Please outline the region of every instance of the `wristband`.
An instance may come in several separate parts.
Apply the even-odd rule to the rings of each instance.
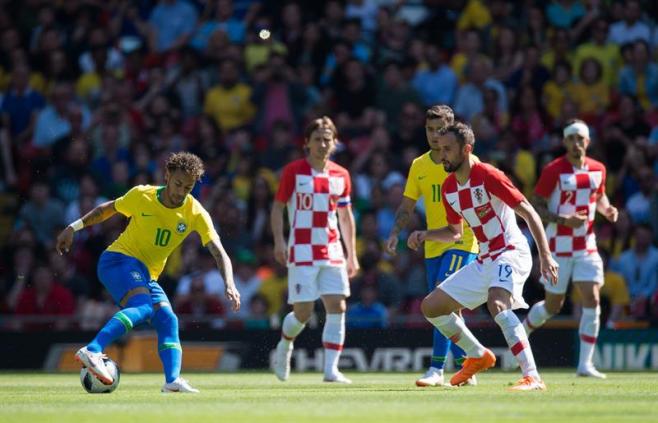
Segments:
[[[82,220],[83,219],[78,219],[70,224],[69,226],[76,232],[84,228],[84,224]]]

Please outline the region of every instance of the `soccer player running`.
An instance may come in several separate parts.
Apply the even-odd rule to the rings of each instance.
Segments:
[[[196,231],[214,258],[225,282],[225,294],[235,311],[240,308],[240,296],[233,281],[232,264],[222,245],[208,213],[190,193],[204,172],[202,160],[190,153],[183,152],[170,155],[166,163],[165,176],[165,186],[138,185],[134,187],[123,196],[98,206],[81,218],[72,223],[57,236],[56,249],[61,254],[70,251],[75,231],[100,223],[119,213],[129,218],[128,226],[113,243],[101,254],[98,264],[98,277],[121,310],[111,318],[88,345],[77,351],[76,359],[85,366],[103,383],[110,385],[113,381],[103,361],[103,351],[109,344],[141,323],[149,322],[157,331],[159,356],[163,365],[165,381],[161,392],[199,393],[186,380],[180,377],[182,351],[179,339],[178,320],[164,291],[157,281],[171,252],[192,232]]]
[[[566,154],[547,164],[541,174],[535,190],[534,204],[539,214],[548,225],[546,231],[551,251],[560,268],[557,285],[548,284],[544,281],[546,299],[533,305],[523,323],[528,334],[540,327],[551,317],[559,312],[562,307],[570,280],[578,289],[584,301],[579,327],[580,351],[577,375],[598,378],[606,378],[593,366],[593,356],[600,325],[600,289],[604,282],[604,266],[598,251],[593,226],[596,210],[613,223],[617,220],[618,210],[611,205],[605,191],[606,170],[604,164],[585,156],[590,140],[589,130],[584,121],[575,119],[568,122],[563,131],[563,143],[566,149]]]
[[[414,160],[410,168],[401,204],[396,213],[395,223],[386,242],[386,252],[395,256],[400,231],[407,227],[417,201],[422,195],[425,203],[426,225],[428,229],[437,229],[447,225],[446,212],[441,200],[441,188],[448,175],[442,164],[438,147],[438,142],[442,129],[454,123],[454,114],[451,108],[445,105],[435,105],[426,111],[425,130],[430,150]],[[477,244],[471,229],[467,226],[461,239],[447,243],[425,240],[425,263],[428,292],[432,292],[440,282],[463,266],[473,261],[477,256]],[[444,367],[448,350],[451,350],[457,364],[461,366],[467,354],[457,345],[453,343],[436,329],[433,330],[433,349],[429,370],[415,382],[418,387],[439,386],[444,384]],[[470,382],[475,383],[474,377]]]
[[[463,218],[470,225],[479,243],[479,253],[477,259],[451,275],[424,299],[421,306],[423,314],[441,333],[459,345],[468,354],[462,369],[451,378],[451,385],[462,385],[476,373],[494,366],[496,361],[494,354],[480,343],[455,313],[465,307],[473,310],[485,302],[504,336],[523,373],[523,378],[509,389],[515,391],[542,390],[546,388],[538,373],[525,331],[513,309],[527,306],[522,296],[522,289],[532,267],[532,257],[527,241],[516,223],[515,212],[525,220],[538,246],[541,274],[552,282],[556,283],[558,265],[552,258],[540,218],[530,204],[504,173],[490,165],[475,161],[471,155],[475,141],[472,130],[466,124],[457,123],[447,128],[439,139],[439,154],[446,171],[451,172],[441,188],[448,224],[442,228],[425,231],[414,231],[408,238],[409,248],[416,249],[427,239],[447,243],[461,239],[463,232]]]
[[[355,245],[355,224],[350,201],[351,183],[349,171],[328,159],[338,143],[336,126],[327,116],[313,120],[307,127],[304,132],[306,157],[290,163],[284,167],[271,214],[271,224],[275,242],[274,249],[275,260],[288,267],[288,302],[293,305],[293,311],[285,316],[282,326],[282,336],[276,348],[273,366],[278,380],[288,380],[294,339],[304,328],[311,315],[316,299],[321,298],[326,311],[326,317],[322,338],[324,349],[324,382],[352,383],[338,369],[338,363],[345,339],[345,325],[346,297],[350,295],[349,279],[357,274],[359,268]],[[284,240],[283,221],[284,207],[288,210],[290,229],[288,243]],[[345,259],[341,242],[341,233],[345,244],[347,255]]]

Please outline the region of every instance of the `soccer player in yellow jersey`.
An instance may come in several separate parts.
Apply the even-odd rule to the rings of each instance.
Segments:
[[[397,211],[394,226],[386,243],[386,249],[389,254],[395,254],[400,231],[406,228],[419,197],[424,198],[427,229],[435,229],[447,225],[445,206],[441,203],[441,187],[448,175],[443,166],[438,154],[438,139],[442,129],[454,123],[454,114],[452,109],[445,105],[435,105],[426,111],[426,135],[430,150],[414,160],[410,168],[402,201]],[[465,226],[462,239],[456,242],[444,243],[428,240],[424,242],[426,275],[429,293],[431,292],[447,277],[475,259],[479,250],[473,233],[469,227]],[[415,382],[420,387],[444,385],[443,371],[448,350],[451,349],[458,366],[464,361],[466,355],[462,349],[441,334],[438,330],[434,329],[433,336],[433,350],[429,370]],[[474,378],[470,383],[475,383]]]
[[[157,330],[159,355],[163,365],[166,380],[161,392],[178,392],[195,393],[199,392],[180,376],[182,353],[178,331],[178,320],[164,291],[157,281],[170,254],[192,232],[198,233],[204,246],[212,253],[225,281],[225,294],[235,311],[240,308],[240,296],[234,284],[231,262],[222,245],[208,213],[190,193],[204,172],[202,160],[190,153],[181,152],[170,155],[166,163],[165,186],[140,185],[132,188],[123,196],[100,205],[64,229],[58,236],[56,244],[57,251],[62,254],[70,250],[75,232],[92,225],[100,223],[119,213],[129,218],[128,226],[113,243],[102,253],[98,263],[98,277],[121,310],[111,318],[92,341],[76,353],[76,359],[85,366],[103,383],[111,384],[113,380],[103,361],[103,351],[109,344],[141,323],[148,322]]]

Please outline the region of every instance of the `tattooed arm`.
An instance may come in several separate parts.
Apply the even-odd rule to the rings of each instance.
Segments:
[[[588,218],[587,211],[580,211],[570,215],[559,215],[548,210],[548,204],[547,199],[538,195],[533,196],[532,204],[541,218],[541,220],[548,223],[552,222],[572,228],[577,228],[585,224]]]
[[[538,195],[534,195],[532,199],[532,204],[539,215],[543,221],[547,223],[551,223],[555,222],[560,224],[564,224],[561,220],[559,215],[548,210],[548,206],[547,199]]]
[[[217,266],[223,278],[225,286],[225,296],[231,303],[234,311],[238,311],[240,308],[240,295],[235,286],[233,278],[233,271],[230,259],[219,239],[213,239],[206,246],[214,258]]]
[[[56,244],[56,250],[60,255],[69,251],[73,241],[74,232],[83,228],[100,223],[115,215],[117,211],[114,206],[114,200],[99,205],[86,214],[81,218],[67,226],[57,237]]]
[[[417,202],[403,195],[402,201],[396,212],[394,225],[390,233],[385,245],[386,252],[392,255],[396,255],[396,247],[398,243],[398,238],[399,234],[402,230],[406,229],[411,218],[416,203]]]

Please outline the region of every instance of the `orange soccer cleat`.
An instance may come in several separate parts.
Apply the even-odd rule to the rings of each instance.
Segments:
[[[486,348],[483,356],[478,358],[466,358],[462,366],[462,369],[453,376],[450,381],[451,385],[458,386],[464,385],[469,379],[477,373],[488,369],[494,366],[496,362],[496,358],[493,352]]]
[[[528,391],[535,391],[533,390],[545,391],[547,388],[543,381],[536,379],[531,376],[525,376],[518,381],[512,386],[508,390],[513,392]]]

